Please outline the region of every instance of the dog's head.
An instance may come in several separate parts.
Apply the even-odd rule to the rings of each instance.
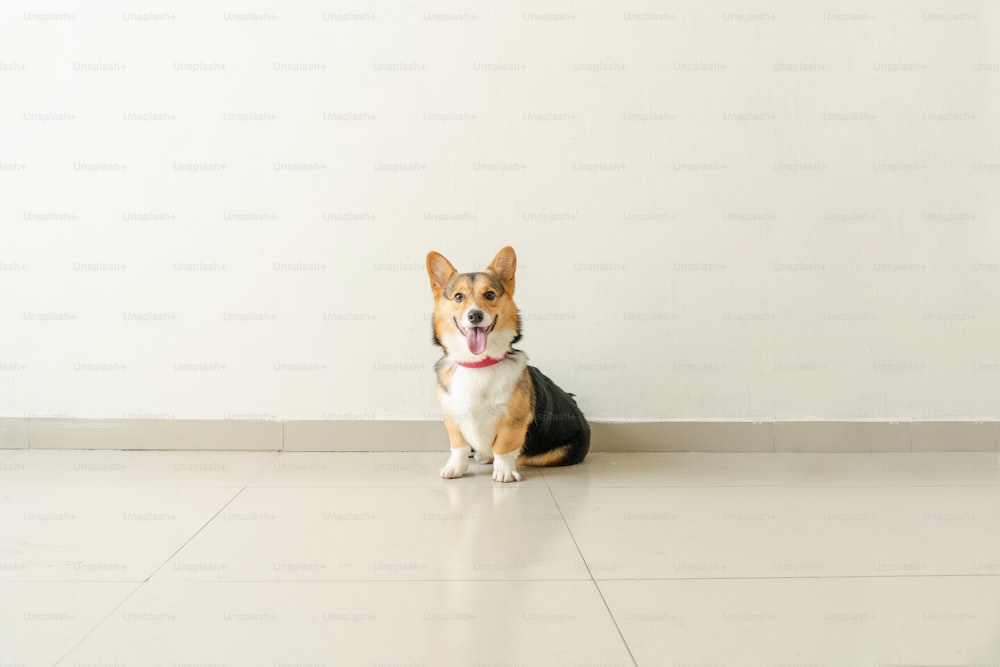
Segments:
[[[434,342],[444,348],[446,354],[458,361],[479,361],[487,357],[501,358],[520,337],[519,313],[514,301],[516,258],[513,248],[507,246],[499,251],[484,272],[459,273],[443,255],[434,251],[428,253],[426,262],[431,288],[435,301],[433,320]]]

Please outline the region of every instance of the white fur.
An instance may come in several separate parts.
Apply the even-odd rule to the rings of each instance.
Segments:
[[[517,470],[516,462],[519,452],[516,451],[505,454],[495,454],[493,465],[493,480],[499,482],[506,482],[521,481],[521,476]]]
[[[463,477],[469,465],[469,457],[471,452],[471,448],[467,446],[452,449],[450,456],[446,464],[440,471],[440,476],[447,479]]]
[[[504,361],[482,368],[468,368],[456,366],[451,380],[450,391],[442,395],[442,406],[458,424],[465,438],[477,452],[490,452],[496,433],[496,424],[506,411],[509,398],[527,365],[527,356],[521,352],[512,352]],[[495,356],[503,356],[506,348]]]

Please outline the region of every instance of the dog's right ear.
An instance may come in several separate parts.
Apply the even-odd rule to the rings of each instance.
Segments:
[[[427,272],[430,279],[431,289],[435,299],[440,297],[445,288],[457,271],[449,261],[442,255],[435,251],[430,251],[427,256],[426,261]]]

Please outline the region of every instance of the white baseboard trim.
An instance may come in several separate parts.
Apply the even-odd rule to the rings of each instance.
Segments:
[[[0,420],[0,449],[234,450],[239,451],[447,451],[449,445],[442,421],[335,421],[162,420],[12,418]],[[720,422],[712,421],[612,422],[592,422],[592,452],[922,452],[999,451],[1000,422],[938,421],[868,422],[814,421]]]

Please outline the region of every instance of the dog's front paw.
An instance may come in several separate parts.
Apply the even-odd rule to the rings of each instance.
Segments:
[[[521,481],[521,475],[516,469],[512,470],[502,470],[495,467],[493,473],[492,477],[494,481],[508,483],[508,482]]]
[[[464,475],[468,468],[469,464],[469,456],[471,452],[471,447],[452,448],[449,458],[444,467],[440,468],[440,477],[447,479],[459,478]]]
[[[449,463],[440,469],[440,477],[447,479],[460,478],[466,473],[467,466],[453,465]]]
[[[507,483],[517,481],[521,481],[521,476],[517,470],[516,464],[517,452],[501,455],[495,455],[493,462],[493,473],[492,477],[494,481]]]

